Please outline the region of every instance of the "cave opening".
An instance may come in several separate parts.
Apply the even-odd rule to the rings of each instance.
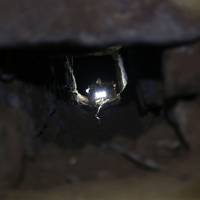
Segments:
[[[77,82],[78,89],[85,95],[87,95],[86,89],[99,78],[106,82],[117,82],[115,63],[110,55],[105,55],[103,49],[97,51],[102,53],[97,55],[95,50],[55,51],[51,49],[41,50],[11,50],[1,51],[0,84],[0,104],[2,112],[4,128],[8,132],[11,123],[16,136],[11,141],[12,133],[7,139],[2,135],[2,141],[9,139],[6,151],[11,152],[11,158],[10,153],[4,167],[10,164],[12,156],[16,157],[12,171],[16,174],[14,178],[9,178],[9,170],[0,175],[0,180],[11,186],[17,184],[19,188],[52,188],[58,185],[71,185],[82,184],[98,180],[114,181],[122,178],[133,177],[136,171],[139,178],[149,172],[159,171],[161,168],[160,163],[166,163],[173,153],[178,156],[175,149],[179,149],[177,138],[166,121],[164,113],[165,105],[164,80],[163,53],[168,49],[164,46],[142,45],[122,47],[120,53],[128,78],[128,83],[121,96],[121,100],[118,104],[106,107],[101,114],[101,123],[96,119],[92,110],[84,108],[73,101],[69,88],[69,81],[66,75],[66,57],[73,57],[73,67]],[[26,160],[26,170],[23,171],[22,160]],[[164,143],[169,140],[173,142]]]

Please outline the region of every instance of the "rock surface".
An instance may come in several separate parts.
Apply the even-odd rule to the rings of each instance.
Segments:
[[[166,95],[169,97],[178,96],[196,95],[200,93],[200,43],[196,43],[196,44],[184,46],[177,48],[171,49],[167,52],[165,54],[163,59],[164,67],[163,73],[164,77]]]
[[[79,0],[74,1],[70,0],[62,0],[58,1],[50,0],[43,0],[39,1],[29,0],[21,0],[20,2],[16,0],[2,0],[0,3],[0,47],[5,47],[21,45],[54,44],[58,44],[62,43],[83,45],[87,46],[102,45],[136,43],[144,42],[157,43],[163,43],[167,42],[191,40],[200,37],[200,5],[199,0],[186,0],[182,1],[176,0],[168,0],[164,1],[152,0],[111,0],[97,1],[87,0],[83,1]]]
[[[0,105],[0,113],[1,111],[0,119],[1,123],[0,124],[0,176],[0,191],[2,188],[16,186],[19,182],[21,180],[24,168],[24,164],[26,151],[26,136],[28,136],[32,130],[31,129],[31,122],[30,118],[27,113],[19,109],[13,108],[9,106],[4,105]]]

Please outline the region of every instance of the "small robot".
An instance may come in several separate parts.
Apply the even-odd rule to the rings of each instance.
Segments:
[[[96,112],[95,117],[100,120],[99,115],[101,109],[110,105],[116,104],[120,102],[122,92],[123,92],[127,85],[128,81],[127,75],[124,67],[123,60],[119,52],[118,51],[116,52],[112,52],[110,55],[114,61],[116,70],[117,82],[104,82],[101,78],[97,78],[96,82],[91,84],[88,88],[85,89],[86,93],[86,95],[81,94],[78,90],[77,87],[77,83],[75,75],[73,69],[73,58],[70,59],[68,56],[66,59],[66,78],[68,83],[69,89],[73,99],[76,103],[80,105],[89,107],[97,109],[96,110]],[[98,56],[102,56],[100,55],[95,55]]]

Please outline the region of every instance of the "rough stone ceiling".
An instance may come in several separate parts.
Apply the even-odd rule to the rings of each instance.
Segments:
[[[88,46],[117,44],[138,43],[144,42],[155,43],[177,42],[195,39],[200,36],[200,0],[168,0],[164,1],[154,0],[83,0],[42,0],[38,1],[30,0],[0,0],[0,47],[7,47],[21,45],[56,44],[72,44]]]

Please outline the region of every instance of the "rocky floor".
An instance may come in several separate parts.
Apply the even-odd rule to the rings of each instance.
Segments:
[[[115,136],[108,140],[103,137],[99,143],[94,141],[89,141],[85,138],[86,134],[87,126],[82,125],[77,131],[71,127],[72,132],[80,131],[76,134],[82,137],[84,142],[77,146],[69,147],[64,143],[59,144],[52,140],[41,143],[33,156],[28,160],[23,168],[23,177],[20,184],[11,190],[3,190],[0,194],[2,200],[29,199],[48,199],[53,200],[72,199],[76,200],[93,199],[113,199],[117,200],[128,199],[169,199],[200,199],[200,171],[199,173],[200,163],[199,155],[200,149],[200,140],[198,120],[200,116],[200,102],[197,100],[192,102],[181,103],[177,106],[177,110],[181,111],[184,118],[184,127],[185,133],[192,147],[190,151],[186,151],[180,148],[175,149],[177,141],[173,130],[165,120],[160,118],[156,118],[151,122],[149,127],[145,127],[144,132],[140,137],[133,137],[134,128],[139,131],[138,126],[134,126],[134,122],[128,126],[126,120],[123,128],[122,118],[125,120],[127,116],[132,119],[127,113],[135,110],[132,104],[127,105],[126,108],[118,108],[114,110],[115,114],[114,118],[115,123],[121,121],[122,129],[109,130],[109,118],[105,118],[104,124],[93,127],[93,138],[98,137],[110,131],[120,131]],[[120,154],[106,147],[106,142],[115,143],[124,146],[131,152],[137,153],[153,160],[159,164],[161,170],[153,171],[144,169],[127,159]],[[81,117],[75,111],[73,115],[74,123]],[[142,120],[138,122],[142,126]],[[126,117],[121,117],[126,113]],[[146,123],[147,119],[142,119]],[[120,114],[118,118],[116,113]]]

